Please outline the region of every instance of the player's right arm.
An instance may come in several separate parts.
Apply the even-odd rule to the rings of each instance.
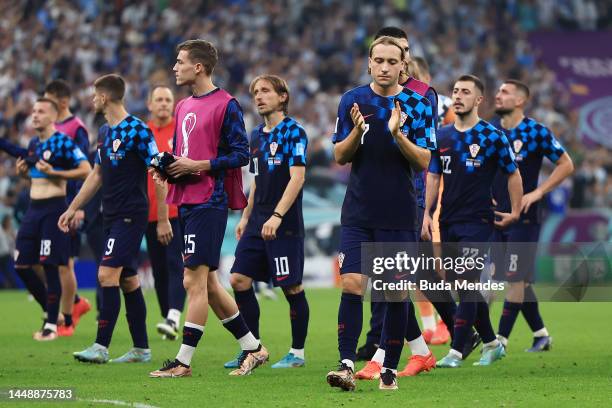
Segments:
[[[100,164],[97,161],[93,169],[85,180],[80,190],[67,209],[60,217],[58,221],[58,227],[64,232],[68,232],[70,227],[70,223],[75,216],[77,211],[83,208],[93,197],[100,188],[102,181],[102,173]]]
[[[421,235],[422,240],[432,241],[432,228],[433,222],[431,213],[434,205],[437,202],[442,170],[442,164],[437,150],[433,150],[432,153],[427,174],[426,184],[425,205]]]
[[[367,132],[368,127],[361,113],[357,104],[353,102],[351,98],[345,94],[342,98],[339,105],[336,127],[332,140],[334,144],[334,158],[337,163],[341,165],[351,162],[361,143],[363,135]]]
[[[250,189],[247,205],[243,211],[242,216],[239,222],[236,227],[235,232],[236,239],[240,240],[242,235],[244,232],[253,209],[256,186],[255,178],[252,182]]]
[[[0,138],[0,150],[3,151],[16,158],[24,158],[28,156],[28,149],[23,148],[5,140],[4,138]]]
[[[157,203],[157,209],[158,219],[156,227],[157,240],[164,246],[169,244],[173,237],[173,231],[169,219],[169,208],[166,203],[167,189],[167,185],[164,181],[160,183],[154,183],[154,186]]]

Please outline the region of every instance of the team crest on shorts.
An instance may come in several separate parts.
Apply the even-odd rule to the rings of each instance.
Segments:
[[[50,150],[45,150],[42,155],[44,160],[47,161],[50,159],[52,154]]]
[[[113,148],[113,152],[117,152],[117,151],[121,144],[121,140],[119,139],[115,139],[112,146]]]
[[[270,150],[270,152],[273,157],[276,153],[278,147],[278,143],[274,142],[273,142],[269,144]]]
[[[343,262],[345,258],[345,254],[341,252],[338,255],[338,263],[340,268],[342,268]]]

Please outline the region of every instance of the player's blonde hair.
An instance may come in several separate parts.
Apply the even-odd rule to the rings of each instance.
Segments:
[[[382,44],[387,45],[391,45],[395,46],[400,50],[401,54],[401,61],[404,61],[405,57],[405,50],[397,40],[398,39],[388,36],[382,36],[373,41],[369,48],[369,57],[371,58],[373,53],[373,49],[378,45]]]
[[[258,81],[264,80],[270,83],[275,92],[279,95],[285,94],[286,98],[281,107],[284,114],[288,116],[288,107],[290,98],[290,94],[289,87],[287,81],[280,77],[276,75],[270,74],[264,74],[256,77],[252,80],[249,86],[249,91],[253,96],[254,89]]]

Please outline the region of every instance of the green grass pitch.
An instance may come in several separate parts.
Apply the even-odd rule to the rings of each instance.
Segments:
[[[0,292],[0,307],[2,317],[0,333],[0,388],[19,387],[72,387],[78,400],[73,402],[18,402],[0,401],[0,406],[52,406],[113,406],[96,400],[106,400],[130,406],[181,407],[342,407],[346,406],[367,407],[382,403],[386,406],[438,406],[451,407],[506,406],[555,406],[612,406],[612,306],[608,303],[542,303],[541,308],[547,327],[554,338],[553,351],[531,355],[523,351],[532,341],[525,321],[519,316],[506,358],[490,367],[472,367],[477,357],[474,353],[462,368],[454,370],[438,369],[413,378],[400,378],[398,392],[379,392],[377,382],[359,382],[355,392],[349,393],[330,388],[325,381],[326,372],[337,362],[336,322],[340,291],[333,289],[307,291],[311,317],[306,349],[307,367],[287,370],[275,370],[266,365],[247,377],[230,377],[221,365],[237,353],[237,344],[212,313],[192,365],[195,374],[192,378],[170,379],[149,379],[146,373],[159,367],[165,359],[175,357],[180,342],[162,341],[154,330],[154,324],[160,320],[159,311],[153,291],[147,292],[149,338],[154,360],[148,364],[112,365],[88,365],[74,361],[71,353],[89,346],[94,341],[96,328],[93,312],[83,318],[74,336],[47,343],[36,343],[30,336],[40,325],[40,314],[37,304],[27,301],[25,292]],[[261,300],[261,335],[274,363],[287,352],[290,344],[290,330],[287,305],[281,294],[278,301]],[[131,346],[123,309],[110,348],[111,358],[120,355]],[[432,349],[438,359],[446,354],[449,346],[437,346]],[[491,311],[495,327],[500,314],[499,301]],[[400,368],[405,364],[407,353],[405,349]],[[369,316],[369,306],[365,305],[365,319]],[[92,292],[83,292],[90,299],[94,298]]]

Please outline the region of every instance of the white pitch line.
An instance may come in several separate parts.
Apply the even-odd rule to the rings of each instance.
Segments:
[[[77,398],[78,401],[95,403],[100,404],[108,404],[120,406],[125,406],[137,408],[160,408],[155,406],[147,404],[136,402],[129,402],[118,400],[94,399],[87,399]]]

